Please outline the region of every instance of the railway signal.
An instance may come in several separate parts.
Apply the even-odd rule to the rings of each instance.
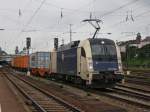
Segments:
[[[26,46],[28,50],[31,46],[31,39],[32,38],[28,37],[26,39]]]
[[[58,48],[58,38],[54,38],[54,47],[56,51]]]
[[[15,54],[18,54],[19,53],[19,49],[17,45],[15,51]]]
[[[29,50],[31,46],[31,38],[29,37],[27,37],[26,40],[27,53],[28,57],[29,55]],[[30,59],[29,58],[28,62],[27,75],[28,76],[30,76],[30,68],[29,67],[30,63]]]

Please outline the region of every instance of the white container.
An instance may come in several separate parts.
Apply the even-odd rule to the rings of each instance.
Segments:
[[[55,52],[51,52],[51,64],[50,68],[52,73],[57,73],[57,52],[53,51]]]

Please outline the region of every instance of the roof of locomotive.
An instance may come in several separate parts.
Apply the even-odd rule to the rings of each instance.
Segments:
[[[113,40],[105,38],[93,38],[95,39],[91,38],[87,38],[89,39],[85,39],[90,41],[90,43],[96,44],[94,43],[102,44],[102,41],[104,41],[106,45],[107,44],[114,45],[115,44]],[[78,41],[73,41],[67,44],[63,45],[60,46],[57,51],[61,51],[66,50],[73,48],[77,48],[80,42],[80,40],[76,40]]]
[[[89,43],[96,44],[103,44],[106,43],[104,44],[114,45],[115,43],[113,40],[105,38],[93,38],[95,39],[92,38],[87,39],[91,42]]]
[[[67,44],[63,45],[60,46],[57,51],[61,51],[69,49],[78,47],[78,46],[80,42],[78,39],[77,41],[73,41]]]

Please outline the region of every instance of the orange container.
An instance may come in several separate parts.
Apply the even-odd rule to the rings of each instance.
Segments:
[[[29,64],[28,65],[29,61],[28,63],[29,59],[29,56],[25,55],[26,56],[18,56],[13,58],[12,62],[12,66],[18,68],[27,68]]]

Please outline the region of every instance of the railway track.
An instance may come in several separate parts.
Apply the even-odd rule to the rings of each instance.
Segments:
[[[148,94],[150,95],[150,89],[148,90],[147,88],[147,90],[142,88],[133,86],[134,85],[126,84],[117,84],[117,87],[122,87],[133,90],[134,91],[135,91]]]
[[[96,95],[104,96],[117,100],[121,101],[121,102],[133,105],[139,108],[139,107],[142,108],[150,110],[150,91],[142,89],[140,89],[132,87],[125,86],[121,84],[117,84],[117,86],[115,88],[111,89],[107,89],[104,91],[92,89],[87,89],[83,88],[83,86],[80,87],[73,84],[69,84],[69,86],[71,85],[73,87],[79,88],[85,90],[86,92],[90,92],[95,94],[96,92]],[[64,82],[60,82],[58,83],[62,83]],[[148,112],[150,111],[146,111],[144,112]]]
[[[150,78],[150,74],[146,76],[145,74],[145,76],[141,75],[127,75],[124,77],[131,78],[132,78],[144,80],[149,80]]]
[[[100,91],[93,92],[99,95],[101,95],[112,98],[113,99],[118,100],[122,102],[124,102],[128,104],[129,104],[142,108],[150,110],[150,97],[147,95],[142,94],[133,92],[118,88],[113,88],[115,89],[107,89],[107,92],[98,92]]]
[[[95,92],[98,94],[102,95],[115,99],[119,100],[119,101],[134,105],[138,107],[143,108],[150,110],[150,91],[136,88],[128,86],[123,85],[121,84],[117,84],[117,86],[111,89],[106,89],[106,91],[105,92],[97,91]],[[148,112],[147,110],[146,112]]]
[[[150,108],[150,91],[147,91],[145,90],[132,87],[130,87],[120,84],[118,84],[115,88],[111,89],[107,89],[104,91],[89,89],[87,90],[86,88],[86,92],[90,92],[91,94],[95,94],[99,96],[104,96],[108,98],[114,99],[114,101],[118,101],[122,102],[119,104],[122,105],[124,103],[135,106],[135,107],[140,108],[142,108],[147,111],[144,112],[149,112]],[[82,86],[81,88],[79,87],[76,88],[84,89]],[[72,85],[71,86],[75,87],[77,86]]]
[[[143,73],[138,74],[140,73],[133,73],[129,75],[125,75],[125,78],[126,82],[138,84],[142,85],[146,85],[150,86],[150,72],[148,73],[141,72]]]
[[[125,81],[129,83],[132,83],[141,85],[150,86],[150,81],[138,79],[136,78],[125,78]]]
[[[53,95],[48,92],[47,93],[44,89],[43,91],[42,89],[37,87],[36,85],[32,84],[31,83],[16,76],[11,74],[11,75],[8,76],[8,72],[3,72],[3,73],[10,82],[22,93],[25,97],[26,98],[31,102],[33,107],[34,107],[32,111],[39,112],[79,112],[83,111],[70,104],[61,99],[56,96]]]
[[[115,87],[114,89],[116,93],[127,95],[130,95],[133,99],[133,97],[138,98],[144,101],[150,101],[150,94],[137,91],[127,88],[123,87]]]

